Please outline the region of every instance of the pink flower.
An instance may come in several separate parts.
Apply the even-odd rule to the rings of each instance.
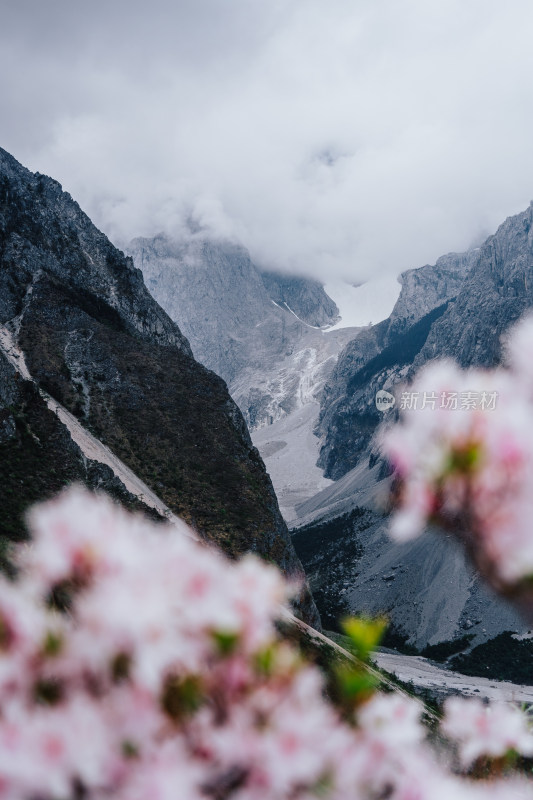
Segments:
[[[409,747],[422,741],[425,735],[425,731],[420,722],[422,707],[418,701],[409,699],[399,694],[377,694],[361,708],[358,714],[358,721],[365,733],[388,747],[392,745]]]
[[[463,371],[449,362],[433,362],[420,371],[411,389],[419,397],[426,395],[438,398],[434,408],[407,408],[402,413],[402,423],[382,433],[383,450],[393,464],[398,464],[401,483],[398,507],[391,524],[391,535],[401,542],[419,535],[429,523],[436,520],[455,530],[458,536],[468,533],[469,543],[475,542],[480,563],[486,562],[490,572],[505,584],[512,584],[533,575],[533,537],[530,532],[530,521],[533,511],[533,492],[530,484],[533,473],[533,392],[525,391],[521,375],[501,369],[490,372],[478,370]],[[515,370],[522,362],[518,357],[519,350],[513,337],[510,345]],[[533,322],[519,328],[519,341],[533,334]],[[438,399],[449,395],[452,390],[457,399],[456,407]],[[494,397],[498,400],[488,409],[487,397]],[[460,407],[461,398],[466,398],[464,408]]]
[[[38,797],[47,800],[80,792],[89,800],[175,800],[199,800],[215,796],[236,800],[310,800],[318,796],[336,800],[369,800],[384,796],[399,800],[474,800],[476,796],[506,798],[499,786],[484,787],[486,794],[440,768],[424,737],[420,704],[397,694],[376,694],[359,709],[356,719],[343,720],[325,696],[322,674],[287,643],[278,641],[274,624],[290,591],[277,570],[250,556],[238,562],[229,562],[213,549],[129,515],[105,499],[77,491],[65,492],[57,501],[37,507],[31,514],[34,543],[22,553],[23,573],[15,584],[0,577],[0,798]],[[457,723],[451,706],[446,723],[469,759],[479,751],[500,753],[510,747],[531,753],[531,738],[509,709],[496,709],[494,730],[478,722],[478,711]],[[486,547],[501,541],[503,522],[493,514],[493,493],[504,475],[515,474],[522,453],[518,447],[502,448],[485,437],[500,457],[500,472],[485,472],[477,483],[478,513],[487,515]],[[416,494],[411,503],[423,517],[434,503],[433,486],[425,477],[438,474],[444,445],[439,439],[420,473],[422,500]],[[62,582],[71,595],[67,614],[58,612],[46,602],[51,588]],[[447,484],[447,502],[460,503],[460,475],[458,488]],[[524,535],[506,519],[508,540]],[[458,434],[462,447],[471,432],[465,425]],[[491,538],[489,520],[495,520],[499,535]]]
[[[494,703],[489,706],[484,705],[479,699],[448,698],[445,704],[445,715],[441,730],[448,736],[458,742],[461,760],[464,766],[468,766],[481,756],[500,757],[511,751],[526,755],[533,755],[533,735],[527,724],[527,718],[514,706]]]

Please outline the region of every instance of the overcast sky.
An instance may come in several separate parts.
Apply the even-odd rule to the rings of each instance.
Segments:
[[[475,245],[509,215],[524,209],[533,197],[533,2],[527,0],[149,0],[0,0],[0,144],[30,168],[56,177],[115,243],[164,231],[179,237],[188,226],[241,240],[262,265],[329,278],[332,274],[358,280],[432,262],[441,254]]]

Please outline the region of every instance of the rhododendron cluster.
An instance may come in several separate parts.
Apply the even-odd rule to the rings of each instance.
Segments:
[[[440,762],[426,740],[420,703],[402,694],[372,692],[355,669],[351,692],[340,707],[327,700],[322,673],[276,632],[275,622],[290,590],[276,569],[251,556],[232,563],[213,550],[167,528],[128,514],[108,500],[74,489],[30,512],[32,542],[18,551],[18,579],[0,578],[0,798],[38,800],[65,798],[122,798],[126,800],[226,800],[289,800],[383,798],[402,800],[533,796],[526,781],[481,782],[454,774]],[[532,753],[532,737],[516,716],[494,712],[498,732],[479,725],[479,707],[471,707],[459,724],[456,706],[450,706],[445,726],[461,745],[465,766],[483,753],[499,757],[507,748]],[[346,629],[363,641],[365,653],[379,628],[356,623]],[[479,727],[482,733],[477,748],[471,745]]]
[[[533,346],[533,321],[529,319],[519,324],[510,338],[508,346],[508,367],[491,370],[462,370],[450,362],[432,362],[419,373],[411,388],[421,396],[431,393],[443,398],[453,393],[474,396],[491,395],[497,399],[492,407],[451,408],[444,402],[431,407],[405,408],[402,412],[402,422],[388,430],[383,437],[384,451],[395,468],[397,480],[396,502],[398,507],[392,523],[392,535],[401,541],[418,535],[428,523],[438,522],[461,538],[482,575],[500,592],[529,604],[528,595],[533,575],[533,485]]]
[[[515,707],[501,703],[485,704],[478,699],[465,700],[458,697],[450,697],[445,703],[445,715],[442,727],[444,733],[459,744],[460,757],[464,766],[468,766],[484,755],[496,758],[504,756],[513,751],[525,755],[533,755],[533,738],[528,728],[525,716]]]

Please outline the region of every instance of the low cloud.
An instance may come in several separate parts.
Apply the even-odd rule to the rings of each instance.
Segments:
[[[195,0],[75,4],[70,1],[6,0],[0,36],[2,145],[31,168],[55,176],[117,244],[163,231],[178,237],[192,228],[243,241],[257,261],[271,268],[313,275],[323,280],[343,276],[353,282],[434,261],[441,253],[469,248],[508,216],[526,207],[533,195],[533,105],[531,101],[533,5],[527,0],[496,1],[358,0],[268,0]]]

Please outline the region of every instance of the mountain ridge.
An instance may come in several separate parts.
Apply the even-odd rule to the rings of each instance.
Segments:
[[[337,321],[338,310],[319,283],[310,279],[290,277],[262,270],[253,263],[247,250],[234,242],[198,237],[176,241],[162,234],[151,239],[141,238],[132,240],[128,249],[136,264],[143,272],[148,288],[185,333],[190,341],[196,358],[224,379],[251,429],[267,425],[295,409],[300,384],[298,363],[311,353],[321,350],[320,335],[326,325]]]
[[[8,328],[24,355],[30,372],[37,384],[71,413],[161,497],[169,508],[233,557],[251,550],[278,563],[287,574],[303,579],[303,571],[295,554],[270,481],[240,413],[221,379],[194,360],[187,339],[151,296],[132,260],[116,249],[54,180],[29,171],[0,149],[0,323]],[[304,618],[319,625],[315,607],[304,584],[298,601]],[[23,418],[19,421],[39,440],[39,429]],[[8,421],[11,411],[6,404],[1,411]],[[83,470],[76,470],[76,479],[84,479]]]
[[[388,519],[378,496],[388,494],[387,466],[383,463],[374,435],[381,422],[392,424],[397,417],[397,408],[384,414],[375,407],[376,392],[382,388],[397,396],[421,366],[434,358],[453,357],[463,366],[491,367],[501,362],[503,338],[509,326],[533,305],[533,204],[528,209],[507,219],[479,248],[466,254],[449,254],[433,266],[403,273],[401,294],[391,316],[375,328],[362,331],[342,352],[323,394],[318,431],[323,438],[319,463],[336,482],[296,508],[297,518],[291,522],[295,541],[326,621],[341,611],[386,612],[391,618],[396,641],[406,640],[419,648],[440,642],[455,641],[468,648],[507,631],[523,632],[524,624],[513,609],[487,591],[450,537],[428,530],[418,541],[401,546],[391,541],[387,535]],[[340,565],[331,549],[332,535],[351,555]]]

